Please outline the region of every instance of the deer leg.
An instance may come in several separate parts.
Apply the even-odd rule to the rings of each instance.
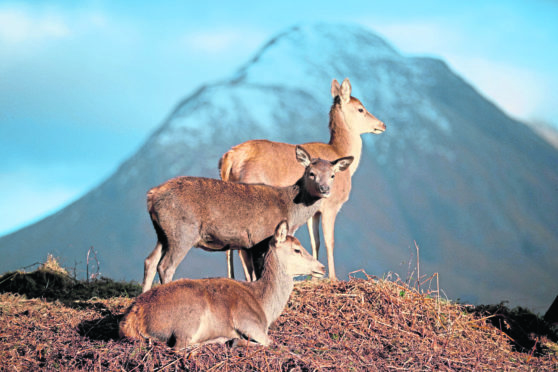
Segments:
[[[226,250],[227,266],[228,278],[232,278],[233,279],[235,278],[234,273],[234,265],[233,254],[233,250],[228,250],[227,252]]]
[[[156,273],[157,266],[161,258],[162,254],[162,242],[158,241],[155,248],[149,256],[145,259],[144,264],[144,277],[142,287],[142,292],[148,291],[152,286],[153,281]]]
[[[267,346],[271,344],[271,340],[264,330],[258,327],[254,327],[248,332],[243,332],[242,330],[238,330],[245,336],[249,339],[238,339],[237,344],[244,344],[245,346],[250,345],[254,345],[254,340],[258,344],[262,345]],[[234,346],[234,341],[233,344]]]
[[[170,251],[165,254],[161,260],[158,267],[158,271],[162,284],[165,284],[171,282],[177,267],[184,258],[188,252],[192,248],[189,246],[182,249],[175,251]]]
[[[311,217],[307,222],[307,226],[309,233],[311,246],[312,246],[313,257],[318,260],[318,256],[320,244],[319,229],[319,225],[321,213],[317,212],[316,214]]]
[[[242,318],[237,318],[235,329],[239,336],[239,338],[233,341],[233,346],[239,345],[243,345],[245,346],[256,343],[266,346],[271,344],[271,340],[267,334],[267,327],[261,317],[254,313],[247,312],[242,314]]]
[[[192,342],[188,339],[182,339],[177,338],[176,342],[172,348],[176,351],[180,351],[188,347],[194,347],[209,344],[224,344],[231,340],[227,337],[217,337],[217,338],[198,343]]]
[[[178,351],[186,348],[187,347],[192,345],[189,338],[183,338],[174,336],[176,337],[175,345],[174,343],[173,348],[176,351]]]
[[[255,273],[254,265],[252,257],[252,254],[246,250],[239,250],[239,256],[241,260],[245,275],[246,281],[250,282],[256,280]]]
[[[337,279],[335,271],[334,258],[333,252],[334,250],[334,228],[337,211],[331,211],[322,213],[322,227],[327,254],[328,264],[329,279],[332,281],[336,281]]]
[[[256,342],[249,340],[248,340],[241,338],[236,338],[232,340],[231,344],[231,348],[234,348],[240,346],[245,346],[243,347],[252,346],[256,346],[260,345],[267,346],[271,344],[271,340],[266,334],[266,339],[262,339],[258,341],[256,340],[255,339]]]
[[[190,230],[184,228],[184,230],[180,231],[178,237],[174,236],[168,238],[168,246],[166,251],[159,263],[158,270],[162,285],[171,282],[177,267],[187,254],[192,247],[196,243],[198,236],[194,231],[192,227]]]

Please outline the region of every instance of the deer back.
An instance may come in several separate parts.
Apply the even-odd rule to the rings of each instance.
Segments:
[[[233,245],[241,247],[250,247],[269,235],[276,223],[288,216],[288,194],[283,189],[262,185],[251,185],[231,183],[213,179],[197,177],[179,177],[170,180],[149,192],[148,201],[149,212],[153,220],[162,227],[166,234],[179,231],[187,226],[192,231],[199,231],[199,245],[209,249],[221,249],[228,245]]]

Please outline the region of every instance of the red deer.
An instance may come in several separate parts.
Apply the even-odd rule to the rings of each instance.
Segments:
[[[319,244],[319,224],[321,216],[322,228],[327,252],[329,279],[336,280],[333,251],[334,247],[334,226],[337,215],[343,204],[348,200],[351,187],[351,177],[357,169],[361,155],[362,145],[361,134],[368,133],[380,134],[386,130],[385,124],[367,111],[359,100],[351,96],[351,84],[346,78],[341,85],[334,78],[331,88],[331,93],[334,99],[329,116],[330,140],[328,144],[316,142],[308,143],[302,145],[312,156],[329,160],[349,155],[354,157],[354,161],[350,167],[350,172],[345,172],[335,179],[330,197],[322,202],[320,209],[307,222],[314,258],[318,258]],[[228,181],[255,184],[261,183],[280,187],[291,184],[300,177],[301,170],[296,167],[291,155],[295,145],[264,140],[251,140],[235,146],[223,155],[219,162],[220,175],[223,180]],[[228,250],[227,255],[229,271],[229,277],[235,277],[231,257],[232,252]],[[243,252],[239,252],[243,265],[246,259]]]
[[[288,225],[285,220],[276,225],[275,234],[257,245],[266,247],[263,269],[260,279],[254,282],[241,282],[226,278],[196,279],[182,279],[158,286],[138,296],[135,301],[127,310],[119,326],[120,336],[134,339],[153,338],[165,342],[176,349],[181,349],[191,344],[222,343],[234,339],[233,345],[246,345],[254,342],[263,345],[269,345],[271,341],[267,334],[269,326],[277,319],[285,307],[293,288],[293,276],[310,275],[323,276],[326,268],[305,250],[297,239],[288,235]]]
[[[305,167],[305,171],[291,186],[277,187],[266,185],[241,184],[206,178],[192,177],[180,177],[174,178],[150,190],[147,196],[148,210],[156,232],[158,240],[155,248],[145,261],[143,293],[150,289],[157,270],[163,284],[170,282],[178,265],[184,258],[192,246],[211,251],[220,251],[232,249],[246,249],[248,253],[251,247],[272,234],[278,221],[286,219],[290,227],[290,235],[319,210],[322,198],[327,198],[330,194],[335,174],[347,169],[353,161],[353,157],[342,157],[332,161],[311,158],[307,151],[298,146],[293,148],[292,157]],[[253,267],[249,267],[250,271],[255,275]]]

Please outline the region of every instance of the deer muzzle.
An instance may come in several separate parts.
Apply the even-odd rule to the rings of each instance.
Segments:
[[[311,275],[314,277],[323,277],[325,274],[325,266],[320,263],[319,262],[313,270]]]
[[[319,192],[325,197],[329,196],[330,192],[330,187],[331,186],[327,185],[320,184],[318,187]]]
[[[374,127],[372,131],[373,134],[378,134],[382,133],[386,130],[386,126],[385,123],[380,121],[379,124]]]

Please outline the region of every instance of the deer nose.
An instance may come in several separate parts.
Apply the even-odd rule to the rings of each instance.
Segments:
[[[323,276],[325,273],[325,267],[323,264],[319,263],[318,264],[318,265],[313,271],[312,275],[318,277]]]
[[[319,185],[319,191],[323,194],[329,193],[330,189],[331,188],[327,185]]]
[[[386,126],[384,122],[380,121],[373,130],[372,132],[376,134],[382,133],[386,130]]]

